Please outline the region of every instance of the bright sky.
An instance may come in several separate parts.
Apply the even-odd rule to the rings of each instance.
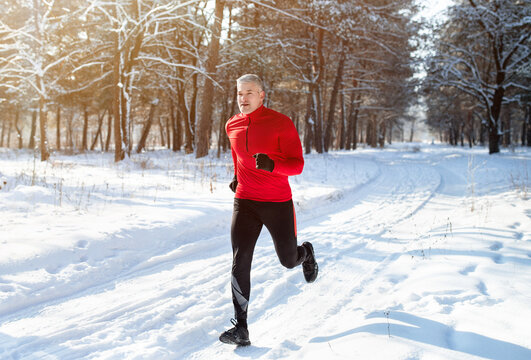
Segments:
[[[453,1],[451,0],[419,0],[419,4],[424,4],[427,8],[419,14],[421,17],[430,18],[437,15],[438,14],[453,3]]]

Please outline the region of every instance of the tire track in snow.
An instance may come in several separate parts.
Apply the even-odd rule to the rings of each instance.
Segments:
[[[106,350],[114,350],[120,345],[132,345],[127,339],[139,339],[143,337],[155,337],[164,334],[174,334],[174,338],[168,348],[175,352],[182,352],[190,338],[182,335],[194,330],[198,336],[194,344],[199,345],[204,335],[205,321],[209,321],[217,314],[220,307],[229,307],[230,298],[226,294],[227,274],[230,270],[230,265],[226,261],[225,256],[215,256],[204,260],[192,260],[184,267],[176,265],[171,268],[118,281],[113,288],[99,289],[85,295],[45,307],[44,311],[30,317],[2,325],[3,331],[13,334],[21,333],[30,323],[32,329],[31,336],[23,336],[10,342],[5,341],[8,351],[3,353],[0,346],[0,355],[17,356],[32,358],[35,350],[46,344],[52,343],[66,345],[55,349],[48,349],[50,354],[54,354],[62,358],[83,358],[89,354],[97,358],[104,355]],[[187,319],[189,311],[200,319]],[[59,315],[62,319],[60,323],[54,321]],[[140,355],[131,351],[131,357]],[[191,282],[196,286],[190,287]]]
[[[221,230],[225,235],[218,236],[215,223],[201,228],[193,226],[184,230],[182,224],[176,227],[166,227],[151,229],[129,229],[110,235],[113,240],[96,241],[89,247],[85,245],[83,259],[76,261],[79,256],[77,248],[72,251],[65,250],[53,254],[50,260],[59,258],[69,264],[41,266],[42,259],[34,264],[34,282],[28,285],[16,283],[16,286],[25,287],[23,292],[15,293],[13,289],[14,296],[5,298],[0,305],[0,316],[4,322],[37,313],[43,308],[94,292],[98,292],[113,286],[118,282],[147,274],[160,271],[167,266],[197,258],[201,254],[217,254],[228,251],[230,244],[226,243],[227,226]],[[149,236],[150,240],[158,244],[146,250],[135,238],[145,239]],[[209,234],[204,240],[194,240],[202,234]],[[170,232],[175,240],[163,239]],[[230,213],[226,212],[225,216],[229,219]],[[205,220],[201,219],[195,221],[200,223]]]

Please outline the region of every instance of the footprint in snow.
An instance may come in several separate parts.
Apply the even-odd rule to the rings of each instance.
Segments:
[[[60,265],[51,265],[46,267],[45,266],[45,270],[50,274],[56,274],[60,272],[62,268],[62,266]]]
[[[503,261],[503,256],[502,256],[498,254],[497,254],[493,256],[492,255],[492,260],[497,264],[501,264],[505,261]]]
[[[88,243],[88,241],[84,240],[80,240],[76,243],[76,247],[79,248],[83,249],[87,247]]]
[[[83,271],[87,269],[87,265],[83,263],[79,264],[74,267],[74,270],[79,271]]]
[[[503,244],[500,242],[496,242],[490,246],[489,249],[493,251],[497,251],[501,249],[502,247],[503,249]]]
[[[0,285],[0,292],[6,293],[8,292],[12,292],[16,289],[13,286],[9,285]]]
[[[483,295],[488,296],[487,288],[484,282],[482,281],[480,281],[476,286],[479,292]]]
[[[396,285],[397,284],[406,280],[408,277],[407,275],[403,275],[398,274],[390,276],[389,275],[388,281],[391,283]]]
[[[477,267],[477,265],[471,265],[458,272],[463,275],[467,275],[475,271]]]
[[[490,247],[489,245],[489,249],[493,251],[498,251],[503,248],[503,244],[500,242],[494,242]],[[495,254],[490,258],[497,264],[502,264],[503,262],[503,256],[499,254]]]
[[[301,349],[301,346],[300,346],[293,342],[288,340],[285,340],[281,345],[286,348],[293,351],[296,351]]]

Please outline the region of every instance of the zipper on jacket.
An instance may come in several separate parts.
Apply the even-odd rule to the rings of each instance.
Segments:
[[[248,132],[251,121],[251,119],[249,116],[249,121],[246,131],[246,151],[249,152],[248,145]]]

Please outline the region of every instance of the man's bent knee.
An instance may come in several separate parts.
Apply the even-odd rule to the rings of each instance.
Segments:
[[[285,267],[289,269],[291,269],[299,265],[299,264],[297,261],[297,259],[292,257],[293,258],[285,259],[280,259],[281,264]]]

